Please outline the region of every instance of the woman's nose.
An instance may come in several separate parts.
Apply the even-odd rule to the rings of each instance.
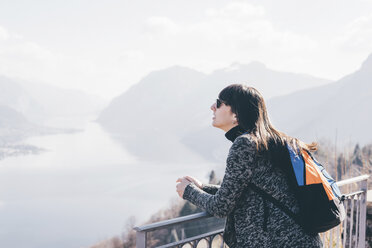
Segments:
[[[210,108],[213,112],[214,111],[216,110],[216,103],[213,103]]]

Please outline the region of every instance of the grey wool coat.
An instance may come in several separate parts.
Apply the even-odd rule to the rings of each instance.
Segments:
[[[201,190],[193,183],[188,185],[185,189],[183,196],[184,199],[205,210],[212,215],[219,217],[227,217],[224,232],[224,241],[230,248],[241,247],[305,247],[303,248],[323,247],[318,235],[311,235],[304,232],[301,227],[277,207],[249,188],[247,184],[252,183],[259,187],[280,201],[296,213],[300,210],[293,193],[289,190],[289,186],[284,174],[277,168],[273,166],[269,160],[262,156],[258,156],[256,145],[253,140],[250,134],[242,134],[240,126],[236,126],[225,134],[233,143],[229,151],[225,172],[221,186],[215,185],[204,185]]]

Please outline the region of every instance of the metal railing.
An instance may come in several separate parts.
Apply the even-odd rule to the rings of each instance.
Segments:
[[[365,248],[366,222],[366,209],[367,183],[368,175],[360,176],[340,181],[336,183],[341,189],[341,192],[346,195],[344,203],[346,214],[345,220],[338,226],[327,232],[320,234],[323,243],[323,247],[352,247]],[[136,230],[136,248],[157,247],[159,248],[172,247],[184,248],[189,247],[201,247],[216,248],[225,247],[222,237],[224,228],[191,237],[185,237],[184,228],[185,223],[195,222],[209,218],[216,218],[204,212],[158,222],[133,228]],[[167,228],[172,237],[170,243],[161,245],[156,245],[148,244],[148,233]],[[182,233],[179,235],[176,233]],[[181,239],[177,238],[181,236]]]
[[[327,232],[320,234],[323,241],[323,247],[341,247],[345,248],[347,247],[352,248],[356,247],[361,248],[365,248],[366,244],[366,227],[367,205],[366,201],[367,195],[367,181],[369,177],[367,174],[360,176],[340,181],[336,183],[340,188],[342,193],[346,196],[344,203],[346,214],[345,219],[342,224],[334,228]]]

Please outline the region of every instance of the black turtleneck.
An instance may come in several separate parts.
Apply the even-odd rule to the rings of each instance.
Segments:
[[[231,141],[234,142],[235,139],[242,134],[246,132],[247,131],[240,126],[238,125],[232,128],[228,131],[225,133],[225,137]]]

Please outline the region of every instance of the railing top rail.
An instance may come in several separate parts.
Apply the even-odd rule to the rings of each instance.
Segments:
[[[163,228],[177,224],[179,224],[187,222],[201,219],[205,218],[214,217],[205,212],[201,212],[195,214],[179,217],[172,219],[158,222],[149,224],[147,225],[136,227],[134,227],[134,230],[143,232],[144,231],[148,232],[156,229]]]
[[[135,227],[133,228],[138,232],[146,232],[155,230],[160,228],[164,228],[170,226],[187,222],[201,219],[205,218],[214,217],[206,212],[201,212],[199,213],[198,213],[181,217],[175,218],[168,220],[158,222],[149,224],[147,225]],[[341,186],[362,181],[369,179],[369,175],[362,175],[360,176],[351,178],[336,182],[337,186]]]
[[[337,186],[341,186],[349,184],[358,182],[366,180],[369,178],[369,175],[362,175],[360,176],[351,178],[336,182]]]
[[[179,241],[165,245],[156,247],[159,248],[163,248],[176,247],[174,246],[185,244],[189,242],[202,239],[208,237],[212,237],[216,235],[221,234],[223,233],[224,229],[220,229],[215,231],[214,231],[200,235],[189,238]]]

